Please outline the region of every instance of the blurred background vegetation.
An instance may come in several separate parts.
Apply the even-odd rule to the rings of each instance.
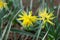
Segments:
[[[7,3],[8,3],[9,10],[8,11],[7,10],[6,11],[4,10],[2,12],[4,12],[4,13],[8,14],[8,13],[11,13],[11,14],[8,15],[7,18],[5,18],[6,15],[3,17],[3,20],[1,22],[5,22],[3,23],[2,30],[4,30],[5,27],[6,27],[6,25],[9,26],[6,31],[9,31],[10,31],[5,33],[4,37],[3,37],[4,39],[1,40],[4,40],[8,38],[8,40],[35,40],[36,37],[35,31],[27,31],[22,28],[18,21],[16,21],[16,19],[13,18],[17,18],[14,16],[17,15],[21,11],[24,5],[24,10],[28,9],[28,8],[30,8],[31,5],[30,5],[31,0],[6,0]],[[59,8],[60,7],[60,0],[44,0],[47,3],[47,5],[49,8],[53,8],[55,11],[54,12],[55,15],[57,15],[57,11],[59,11],[59,14],[58,14],[59,16],[58,16],[58,19],[55,20],[53,20],[56,21],[56,25],[55,26],[57,26],[57,25],[60,26],[59,23],[60,22],[60,8]],[[59,29],[56,31],[56,33],[55,33],[56,27],[51,27],[50,33],[49,33],[49,39],[47,35],[46,39],[43,40],[60,40],[60,34],[58,38],[57,34],[60,33],[60,27],[59,27]],[[42,0],[33,0],[33,3],[32,3],[32,11],[33,11],[33,13],[36,13],[36,11],[39,9],[39,7],[41,7],[43,1]],[[46,29],[42,29],[43,32],[41,34],[40,36],[43,37],[45,35],[45,33],[47,33],[47,30]],[[12,25],[12,27],[11,30],[9,31],[9,27]],[[11,23],[13,19],[14,20],[13,23]],[[9,33],[9,36],[5,37]],[[12,15],[12,13],[15,13],[15,14]],[[22,3],[23,5],[19,4]],[[58,20],[58,22],[56,20]],[[50,33],[52,34],[50,35]],[[41,40],[41,38],[39,40]],[[18,11],[18,10],[20,10]],[[44,32],[46,32],[44,33]],[[21,9],[21,10],[20,9]],[[16,13],[17,13],[17,14]],[[4,19],[5,18],[5,19]]]

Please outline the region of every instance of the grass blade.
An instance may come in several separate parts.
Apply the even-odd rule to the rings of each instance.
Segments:
[[[12,22],[18,14],[20,12],[21,12],[22,9],[20,10],[13,16],[11,16],[11,18],[9,20],[8,24],[5,29],[2,36],[2,40],[4,37],[4,40],[7,40],[9,33],[11,28]],[[11,19],[12,19],[12,20],[11,21]],[[6,37],[5,38],[5,36],[6,36]]]
[[[30,10],[32,10],[33,0],[31,0],[30,3]]]
[[[37,35],[36,40],[38,40],[41,30],[41,28],[43,24],[42,22],[40,26],[39,24],[39,27]]]
[[[48,30],[42,39],[42,40],[46,40],[45,39],[48,33],[50,28]]]

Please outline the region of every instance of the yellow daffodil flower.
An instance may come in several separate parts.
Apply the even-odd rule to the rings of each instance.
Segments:
[[[39,20],[42,20],[44,25],[48,22],[49,23],[52,25],[53,25],[55,24],[51,21],[56,17],[52,17],[54,16],[52,11],[50,14],[49,12],[48,14],[47,9],[46,9],[41,12],[39,12],[39,16],[40,16]]]
[[[7,3],[6,3],[1,0],[0,1],[0,10],[4,9],[2,8],[7,8]]]
[[[32,24],[37,21],[37,16],[32,16],[32,11],[28,12],[30,13],[28,14],[24,11],[23,10],[22,15],[18,15],[21,17],[17,19],[20,20],[22,20],[22,25],[26,26],[24,27],[28,26],[28,27]]]

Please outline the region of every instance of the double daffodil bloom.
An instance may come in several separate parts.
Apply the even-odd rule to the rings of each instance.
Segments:
[[[18,15],[21,17],[17,19],[20,20],[22,20],[22,25],[26,27],[27,25],[29,28],[30,25],[37,21],[37,16],[32,16],[32,10],[31,12],[30,10],[28,15],[24,10],[22,13],[22,15]]]
[[[47,9],[46,9],[41,12],[39,12],[39,16],[40,16],[39,20],[42,20],[45,25],[47,22],[51,24],[51,25],[55,25],[54,24],[52,21],[55,17],[54,18],[53,12],[49,13],[48,14]]]
[[[0,0],[0,10],[4,9],[2,8],[7,8],[7,3],[3,2],[3,0]]]

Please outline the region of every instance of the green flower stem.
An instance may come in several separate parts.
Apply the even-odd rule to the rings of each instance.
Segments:
[[[38,34],[36,40],[38,40],[41,30],[41,27],[38,31]]]
[[[40,35],[43,23],[43,21],[39,27],[38,33],[36,34],[38,34],[36,38],[36,40],[38,40],[39,36]]]
[[[33,0],[31,0],[30,5],[30,10],[32,10]]]
[[[42,40],[46,40],[45,39],[48,34],[50,28],[49,26],[48,30],[42,39]]]
[[[23,7],[23,5],[22,0],[20,0],[20,5],[22,9]]]

